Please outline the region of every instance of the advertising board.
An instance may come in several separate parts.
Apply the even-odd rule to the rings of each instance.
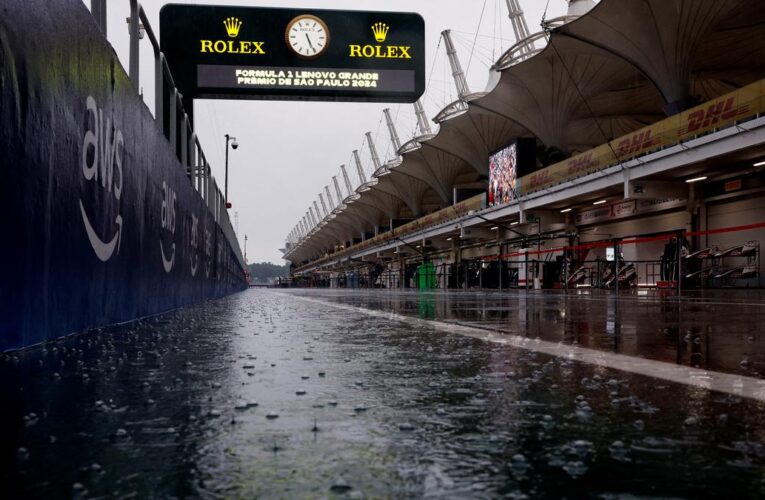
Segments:
[[[508,203],[515,199],[517,175],[517,163],[518,159],[517,150],[517,146],[515,143],[493,154],[489,159],[489,185],[488,202],[489,206],[493,206]]]
[[[160,43],[177,86],[185,98],[224,98],[396,102],[414,102],[423,94],[425,85],[425,29],[422,17],[414,13],[383,12],[169,4],[160,11]]]

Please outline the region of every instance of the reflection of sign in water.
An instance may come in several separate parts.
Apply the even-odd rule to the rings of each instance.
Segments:
[[[493,206],[510,202],[515,198],[517,155],[517,146],[514,144],[491,156],[489,166],[489,206]]]

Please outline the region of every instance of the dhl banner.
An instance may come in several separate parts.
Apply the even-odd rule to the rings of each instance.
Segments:
[[[466,214],[472,210],[479,210],[485,207],[485,195],[481,194],[468,199],[464,201],[428,215],[421,217],[394,230],[393,234],[389,233],[384,233],[389,237],[406,235],[444,222]]]
[[[662,147],[673,145],[716,128],[724,127],[736,121],[765,111],[765,80],[761,80],[735,91],[712,100],[679,114],[645,127],[605,144],[523,177],[519,181],[521,194],[529,194],[544,188],[594,172],[658,149]]]

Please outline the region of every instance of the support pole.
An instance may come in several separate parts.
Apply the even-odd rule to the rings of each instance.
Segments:
[[[107,5],[106,0],[91,0],[91,13],[102,32],[105,38],[107,35]]]
[[[421,135],[432,135],[432,131],[426,116],[421,100],[417,100],[414,104],[415,113],[417,118],[418,126]]]
[[[678,232],[676,236],[677,242],[676,248],[677,258],[677,270],[676,274],[677,286],[677,295],[680,299],[682,292],[682,244],[683,232]]]
[[[453,77],[459,98],[463,98],[470,93],[465,76],[463,71],[454,45],[451,36],[451,30],[446,30],[442,32],[442,36],[445,43],[446,50]]]
[[[325,218],[329,216],[329,212],[327,208],[327,204],[325,202],[323,193],[319,193],[319,200],[321,204]]]
[[[381,166],[381,163],[373,140],[371,136],[371,132],[367,132],[366,134],[367,143],[370,149],[370,153],[375,171],[379,170]],[[366,178],[363,172],[360,167],[360,162],[356,164],[359,171],[359,175],[360,179],[364,179],[362,183],[366,183]]]
[[[352,196],[354,193],[345,165],[341,165],[341,170],[346,188],[348,193],[348,196]],[[360,173],[363,174],[363,169],[360,169]],[[340,199],[343,197],[339,195]],[[360,161],[359,164],[360,166]],[[361,182],[361,177],[360,180]]]
[[[529,30],[525,20],[524,13],[520,7],[518,0],[506,0],[508,9],[508,13],[515,36],[517,42],[521,42],[529,37]],[[529,45],[525,45],[520,48],[521,54],[527,54],[530,50]]]
[[[164,55],[161,51],[155,61],[155,119],[158,124],[160,129],[165,136],[167,136],[164,127]]]
[[[390,109],[386,107],[383,111],[390,136],[391,142],[394,148],[396,156],[401,147],[401,143],[394,124],[390,114]]]
[[[177,124],[177,111],[178,93],[176,89],[173,89],[172,94],[169,113],[170,113],[169,119],[170,123],[169,122],[170,141],[173,148],[173,151],[177,158]]]
[[[140,24],[139,13],[140,7],[137,0],[130,0],[130,20],[129,27],[130,31],[129,54],[129,76],[134,88],[136,92],[140,92],[139,67],[139,46]],[[105,13],[106,8],[104,3],[104,26],[106,20]],[[106,34],[105,26],[103,33]]]
[[[617,300],[618,303],[619,285],[619,245],[616,239],[614,242],[614,258],[615,280],[615,288]]]
[[[338,206],[342,204],[343,202],[343,197],[338,180],[336,176],[332,177],[336,193],[337,199],[337,204]]]

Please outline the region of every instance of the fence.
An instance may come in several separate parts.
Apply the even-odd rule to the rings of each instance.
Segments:
[[[158,126],[168,140],[178,159],[186,170],[189,180],[205,202],[210,212],[221,228],[236,256],[241,267],[245,268],[245,262],[235,233],[229,218],[225,199],[214,178],[200,143],[182,103],[182,96],[177,89],[165,57],[161,51],[159,43],[141,3],[136,0],[129,0],[130,6],[129,29],[130,38],[129,61],[129,76],[137,93],[140,92],[139,77],[140,60],[139,45],[142,30],[146,33],[153,49],[155,65],[155,79],[154,83],[155,103],[154,116]],[[91,0],[91,13],[106,37],[107,0]]]

